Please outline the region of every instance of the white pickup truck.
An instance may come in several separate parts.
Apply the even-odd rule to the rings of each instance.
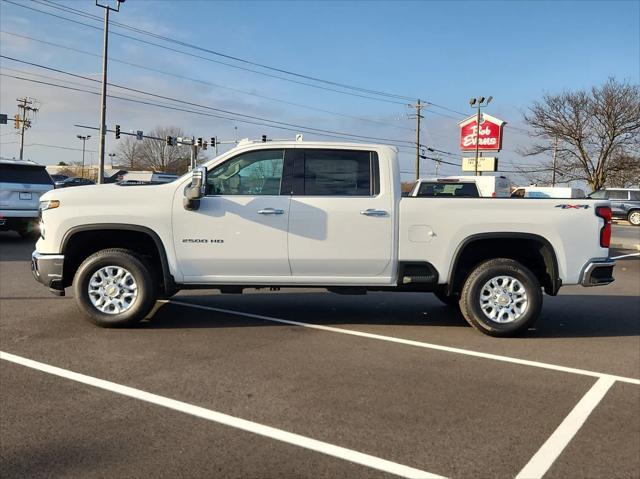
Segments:
[[[542,308],[542,291],[554,296],[563,284],[601,285],[611,283],[614,263],[609,257],[611,210],[607,200],[541,200],[485,198],[402,197],[396,149],[382,145],[311,142],[252,142],[245,139],[235,148],[171,183],[155,185],[101,185],[50,191],[41,200],[41,237],[32,256],[33,275],[59,296],[72,284],[78,305],[96,325],[111,327],[131,325],[147,316],[158,298],[167,298],[181,289],[210,288],[236,294],[247,288],[274,287],[317,287],[344,294],[362,294],[368,291],[433,292],[445,303],[458,305],[469,323],[487,335],[509,336],[529,328]]]

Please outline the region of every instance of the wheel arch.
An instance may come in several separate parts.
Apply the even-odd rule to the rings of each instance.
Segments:
[[[547,239],[539,235],[531,233],[497,232],[475,234],[467,237],[458,246],[451,262],[446,290],[448,295],[460,293],[462,284],[471,269],[480,262],[489,259],[501,257],[510,258],[521,262],[532,270],[543,286],[547,294],[555,296],[562,284],[559,274],[559,270],[557,258],[554,248]],[[493,247],[503,247],[502,251],[494,255]]]
[[[163,293],[168,294],[175,292],[176,288],[176,283],[170,271],[166,250],[162,241],[158,234],[150,228],[138,225],[115,223],[95,223],[97,224],[81,225],[70,228],[63,237],[61,244],[61,252],[65,257],[65,266],[63,276],[64,286],[69,286],[77,269],[82,261],[89,255],[106,248],[121,247],[129,248],[143,255],[150,254],[153,265],[161,272],[162,280],[160,286]],[[85,244],[78,248],[79,252],[75,255],[73,249],[83,240],[92,239],[96,242],[89,246]],[[150,243],[144,241],[150,239]]]

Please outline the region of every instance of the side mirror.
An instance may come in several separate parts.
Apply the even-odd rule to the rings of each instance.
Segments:
[[[197,167],[192,172],[191,184],[185,188],[183,202],[184,208],[188,210],[197,210],[200,205],[200,199],[204,197],[206,192],[206,177],[207,171],[206,167]]]

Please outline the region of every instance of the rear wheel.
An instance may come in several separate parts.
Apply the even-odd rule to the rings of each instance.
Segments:
[[[78,306],[86,314],[93,323],[103,327],[120,327],[131,326],[144,318],[151,310],[157,297],[157,293],[151,267],[139,256],[133,252],[122,249],[106,249],[98,252],[88,257],[79,267],[74,278],[74,292]]]
[[[640,226],[640,210],[632,210],[628,215],[627,219],[628,219],[629,223],[634,226]]]
[[[533,324],[539,315],[542,305],[542,293],[540,283],[534,274],[526,267],[514,260],[502,258],[485,261],[478,265],[467,278],[460,297],[460,308],[465,319],[475,328],[486,334],[493,336],[513,336],[526,330]]]

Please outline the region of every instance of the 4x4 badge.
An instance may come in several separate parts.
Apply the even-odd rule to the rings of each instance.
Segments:
[[[569,209],[588,209],[591,207],[588,205],[579,205],[565,204],[555,205],[556,208]]]

